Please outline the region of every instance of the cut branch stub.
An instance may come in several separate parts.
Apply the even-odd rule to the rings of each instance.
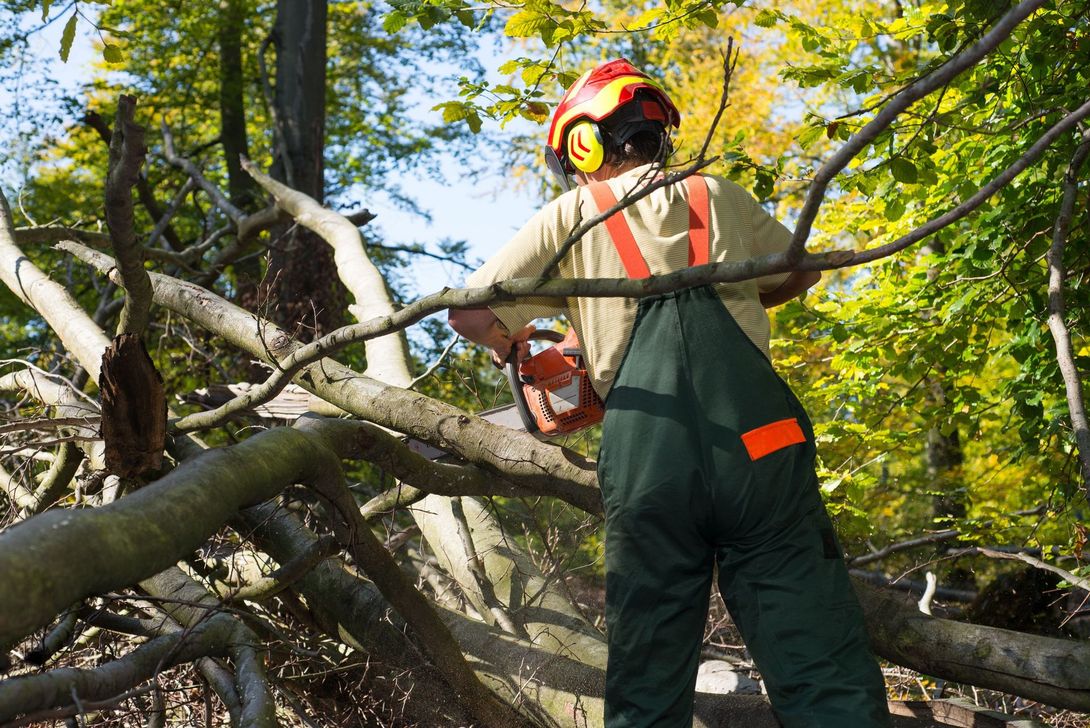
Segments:
[[[105,443],[106,466],[113,473],[123,477],[134,477],[160,468],[165,444],[167,410],[162,381],[138,334],[122,334],[115,337],[103,355],[101,372],[102,412],[101,433]]]

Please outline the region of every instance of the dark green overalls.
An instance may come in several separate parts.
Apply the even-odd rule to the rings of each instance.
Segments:
[[[870,728],[889,725],[883,678],[868,646],[860,609],[817,486],[813,429],[800,403],[708,285],[641,300],[628,347],[608,396],[598,471],[606,512],[606,614],[609,650],[606,686],[607,728],[691,726],[696,675],[714,563],[718,563],[720,592],[764,680],[772,706],[784,727]],[[641,256],[621,214],[609,231],[624,260]],[[692,194],[691,228],[706,227],[697,238],[707,239],[707,186],[702,197]],[[707,261],[706,241],[694,259]]]

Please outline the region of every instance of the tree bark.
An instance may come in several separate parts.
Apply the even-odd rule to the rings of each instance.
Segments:
[[[281,136],[289,160],[278,157],[271,170],[274,178],[307,195],[320,204],[324,197],[324,149],[327,37],[327,0],[278,0],[273,36],[276,48],[276,73],[274,103],[280,128],[276,130]],[[272,228],[273,243],[268,268],[261,289],[261,297],[270,307],[270,317],[300,338],[308,341],[341,325],[347,295],[337,276],[332,252],[316,235],[288,224]]]
[[[1018,695],[1050,705],[1082,711],[1090,711],[1090,646],[1086,642],[1045,637],[952,621],[925,615],[916,608],[912,598],[895,597],[856,580],[855,587],[861,599],[872,644],[878,655],[895,663],[926,674]]]

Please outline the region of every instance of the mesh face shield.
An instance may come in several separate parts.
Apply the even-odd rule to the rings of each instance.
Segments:
[[[571,178],[565,169],[563,164],[552,147],[546,145],[544,154],[546,163],[549,170],[554,176],[564,192],[570,191],[573,187]]]

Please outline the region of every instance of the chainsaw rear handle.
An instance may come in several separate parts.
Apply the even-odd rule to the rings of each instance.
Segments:
[[[518,346],[513,344],[509,355],[506,361],[506,373],[516,408],[527,432],[534,435],[540,431],[537,422],[526,401],[521,378],[518,371],[519,365],[517,358]],[[558,343],[564,340],[564,334],[552,330],[538,329],[531,333],[527,340],[544,340]]]

